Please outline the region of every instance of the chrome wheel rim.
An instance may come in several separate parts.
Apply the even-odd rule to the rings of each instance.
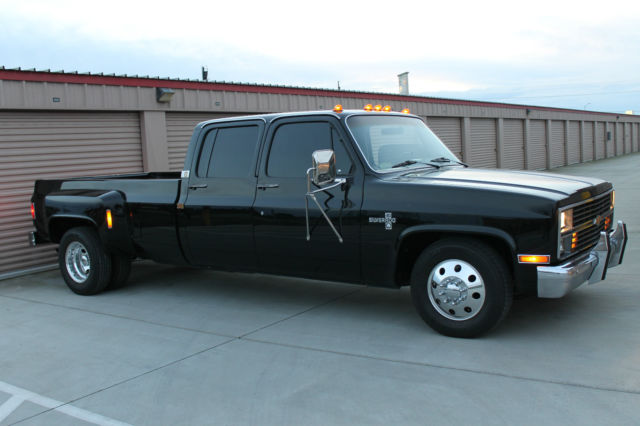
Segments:
[[[480,311],[485,301],[486,294],[484,282],[479,272],[470,263],[457,259],[448,259],[436,265],[431,271],[428,278],[428,292],[430,303],[439,314],[451,320],[462,321],[475,317]]]
[[[86,248],[82,243],[75,241],[67,246],[65,256],[66,269],[69,276],[77,283],[82,284],[87,280],[91,270],[90,263],[90,257]]]

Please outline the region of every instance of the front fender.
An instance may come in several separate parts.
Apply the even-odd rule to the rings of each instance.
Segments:
[[[401,253],[403,245],[410,237],[422,234],[426,236],[429,235],[432,240],[440,238],[444,235],[449,236],[469,236],[479,238],[491,238],[492,240],[500,242],[504,249],[504,255],[508,256],[507,263],[513,273],[515,288],[518,293],[527,294],[531,293],[535,279],[535,268],[527,267],[527,265],[519,265],[517,261],[517,246],[513,237],[508,233],[503,230],[486,226],[472,225],[418,225],[407,228],[400,233],[396,241],[395,249],[395,253]],[[397,258],[395,264],[399,267],[405,267],[408,265],[400,265]],[[406,281],[409,277],[404,277]]]
[[[497,238],[507,245],[513,255],[515,256],[516,250],[516,243],[512,236],[503,230],[490,227],[475,225],[445,225],[432,224],[428,225],[417,225],[406,228],[399,234],[396,243],[396,251],[401,247],[404,240],[408,237],[417,233],[460,234],[466,235],[487,236]]]

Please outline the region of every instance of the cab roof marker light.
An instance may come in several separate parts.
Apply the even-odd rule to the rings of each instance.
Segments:
[[[341,104],[338,104],[334,106],[333,111],[337,113],[339,113],[343,112],[343,108]]]
[[[527,254],[523,255],[518,255],[518,261],[519,263],[530,264],[549,264],[550,262],[550,256],[548,255],[532,255]]]
[[[410,114],[410,109],[408,108],[404,108],[401,112],[405,114]]]
[[[367,111],[372,111],[373,109],[373,108],[372,104],[367,104],[366,106],[365,104],[364,110]]]
[[[380,112],[382,110],[382,106],[378,104],[378,106],[377,104],[374,108],[375,111]]]
[[[112,214],[110,209],[107,209],[106,212],[106,217],[107,225],[108,229],[112,229],[113,225]]]
[[[386,112],[390,112],[392,111],[391,106],[387,105],[385,107],[384,105],[383,111]]]

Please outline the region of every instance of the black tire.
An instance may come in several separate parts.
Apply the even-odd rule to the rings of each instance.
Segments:
[[[469,338],[481,335],[496,327],[506,316],[511,306],[513,298],[513,291],[511,274],[504,260],[494,249],[478,240],[452,238],[438,241],[425,249],[415,263],[411,277],[411,292],[413,302],[419,314],[428,325],[438,332],[447,336]]]
[[[101,292],[108,285],[111,278],[111,257],[105,250],[95,230],[89,227],[76,227],[67,231],[60,241],[58,259],[61,273],[68,286],[74,293],[82,295],[93,295]]]
[[[123,287],[126,283],[129,277],[131,270],[131,258],[125,255],[118,253],[111,253],[111,277],[110,281],[108,285],[108,289],[112,290],[117,289]]]

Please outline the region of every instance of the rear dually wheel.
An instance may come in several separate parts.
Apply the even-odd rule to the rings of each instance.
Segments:
[[[69,288],[75,293],[83,295],[91,295],[99,293],[109,284],[111,277],[111,257],[104,248],[95,230],[89,227],[77,227],[69,230],[64,234],[60,242],[58,257],[60,271]]]

